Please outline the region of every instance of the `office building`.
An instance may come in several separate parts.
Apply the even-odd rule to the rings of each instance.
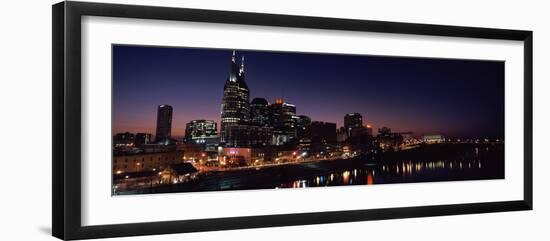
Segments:
[[[148,144],[152,143],[152,134],[148,133],[137,133],[135,136],[135,146],[137,147],[141,147]]]
[[[296,117],[295,125],[296,129],[296,135],[299,140],[305,139],[309,139],[310,137],[310,130],[309,130],[311,123],[311,118],[307,116],[303,115],[300,115]]]
[[[158,106],[157,117],[156,134],[155,139],[157,143],[168,144],[170,140],[171,136],[172,120],[173,111],[172,106],[166,105],[160,105]]]
[[[234,50],[233,52],[230,65],[230,72],[224,86],[221,110],[221,142],[226,143],[230,137],[229,136],[228,128],[235,126],[247,126],[249,123],[250,113],[249,92],[249,88],[245,82],[244,61],[244,56],[240,66],[237,65],[236,60],[236,54]],[[239,129],[246,129],[244,128],[236,128]]]
[[[337,141],[336,129],[336,125],[337,124],[333,123],[318,121],[312,121],[311,124],[310,128],[311,134],[311,138],[312,142],[324,143],[331,144],[335,144]]]
[[[128,147],[134,146],[135,142],[135,135],[131,133],[127,132],[123,133],[117,133],[113,138],[113,145],[115,148],[119,148]]]
[[[254,98],[251,102],[250,106],[251,112],[251,114],[250,125],[259,126],[265,126],[269,125],[268,120],[269,122],[269,105],[268,101],[264,98]]]
[[[203,144],[207,145],[208,144],[213,144],[218,142],[219,137],[217,133],[217,123],[213,120],[194,120],[186,124],[185,135],[184,140],[186,143]]]
[[[348,137],[352,136],[352,130],[356,128],[362,128],[363,126],[363,119],[361,114],[357,113],[354,113],[350,114],[346,114],[344,117],[344,126],[347,131]]]

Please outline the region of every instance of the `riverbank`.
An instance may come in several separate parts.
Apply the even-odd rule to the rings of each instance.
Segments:
[[[473,158],[475,155],[475,148],[478,148],[478,156],[479,154],[479,148],[483,149],[488,147],[497,148],[503,152],[504,145],[501,143],[460,143],[456,144],[452,143],[439,143],[435,144],[422,144],[410,149],[399,151],[392,151],[347,158],[340,158],[322,159],[301,161],[293,162],[275,163],[253,166],[234,167],[215,170],[216,169],[204,171],[202,173],[213,172],[226,172],[248,170],[256,169],[257,170],[265,168],[280,166],[288,166],[312,163],[338,161],[350,161],[359,160],[368,164],[392,163],[407,160],[418,160],[429,161],[453,158],[456,159],[462,159]]]
[[[283,165],[276,165],[227,171],[214,171],[199,173],[196,179],[188,182],[127,191],[116,194],[187,192],[235,190],[333,186],[373,184],[467,180],[497,179],[504,177],[504,145],[468,144],[451,146],[444,144],[425,146],[417,150],[408,150],[406,155],[400,152],[392,153],[384,153],[384,156],[376,156],[380,159],[368,160],[360,157],[356,158],[328,160],[320,160],[307,162],[287,163]],[[390,157],[402,158],[390,160],[382,159]]]

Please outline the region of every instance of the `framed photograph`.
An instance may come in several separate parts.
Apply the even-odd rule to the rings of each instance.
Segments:
[[[532,210],[532,31],[527,31],[344,19],[66,1],[53,5],[53,236],[63,239],[78,239],[251,228],[525,210]]]

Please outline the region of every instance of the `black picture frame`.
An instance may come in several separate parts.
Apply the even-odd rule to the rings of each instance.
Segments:
[[[52,200],[52,235],[61,239],[81,239],[206,231],[330,223],[465,214],[526,210],[532,209],[532,79],[533,32],[528,31],[406,23],[298,16],[176,8],[80,2],[59,2],[52,6],[53,39],[52,44],[53,113]],[[344,210],[340,211],[224,218],[122,224],[91,226],[82,226],[81,221],[81,82],[81,20],[82,16],[95,16],[219,23],[338,30],[363,31],[370,32],[475,38],[524,41],[524,49],[524,192],[523,199],[498,202],[475,203],[361,210]]]

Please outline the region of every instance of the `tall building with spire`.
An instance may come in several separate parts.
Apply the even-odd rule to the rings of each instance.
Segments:
[[[225,84],[223,94],[221,109],[221,142],[226,144],[231,137],[228,135],[235,132],[228,130],[232,127],[241,126],[245,126],[249,124],[250,114],[250,107],[249,98],[250,94],[248,86],[245,82],[244,61],[244,57],[242,58],[240,66],[236,63],[236,54],[233,50],[230,67],[230,72]]]

